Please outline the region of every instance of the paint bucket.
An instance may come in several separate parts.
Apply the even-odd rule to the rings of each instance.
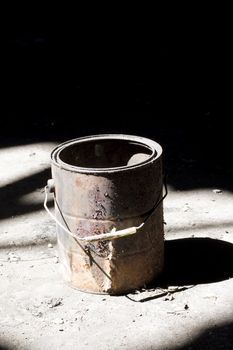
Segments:
[[[122,294],[140,288],[154,279],[161,273],[163,267],[164,249],[162,190],[163,185],[162,176],[162,147],[154,141],[143,137],[113,134],[114,135],[99,135],[80,138],[63,143],[54,149],[51,154],[52,164],[52,178],[46,187],[45,207],[57,223],[57,237],[60,261],[62,265],[64,279],[73,287],[86,292],[116,294]],[[55,210],[55,217],[46,205],[48,192],[54,192]]]

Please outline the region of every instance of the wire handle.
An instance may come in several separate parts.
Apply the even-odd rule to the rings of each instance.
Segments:
[[[56,223],[59,226],[66,232],[74,238],[79,241],[90,242],[111,240],[129,236],[134,234],[140,229],[144,226],[145,222],[149,219],[158,206],[164,199],[167,195],[167,187],[165,182],[165,195],[159,199],[151,210],[149,211],[147,216],[143,223],[142,222],[139,226],[135,226],[120,230],[116,231],[115,227],[111,231],[111,232],[95,235],[83,237],[79,237],[75,235],[69,230],[68,226],[65,221],[58,204],[56,200],[56,197],[54,195],[55,202],[58,208],[62,218],[65,223],[67,227],[64,226],[49,209],[47,205],[48,198],[48,194],[50,193],[54,193],[55,191],[54,181],[53,179],[49,179],[47,183],[47,186],[45,186],[45,192],[44,207],[47,212],[50,216]]]
[[[60,222],[59,222],[55,216],[49,209],[47,205],[48,197],[48,193],[51,193],[51,190],[50,185],[46,185],[48,186],[45,186],[45,192],[44,207],[47,212],[50,216],[56,223],[58,225],[66,232],[76,239],[80,241],[91,242],[105,240],[110,240],[129,236],[135,234],[144,224],[144,222],[140,225],[136,227],[131,227],[121,230],[116,231],[114,227],[111,232],[106,233],[97,235],[83,237],[79,237],[75,235],[66,227]]]

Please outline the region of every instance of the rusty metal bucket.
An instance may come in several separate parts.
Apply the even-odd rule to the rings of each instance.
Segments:
[[[164,250],[162,191],[162,148],[158,143],[146,138],[136,136],[114,135],[101,135],[84,137],[66,142],[53,149],[51,156],[52,162],[52,178],[46,187],[45,208],[57,223],[57,236],[59,252],[65,280],[72,286],[82,291],[98,293],[120,294],[137,289],[148,283],[160,274],[163,268]],[[47,196],[48,192],[54,192],[55,208],[55,217],[47,207]]]

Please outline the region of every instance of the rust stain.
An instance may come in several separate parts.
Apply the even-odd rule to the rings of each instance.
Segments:
[[[115,140],[115,136],[100,136],[88,137],[84,148],[82,139],[74,140],[65,145],[67,157],[66,169],[57,166],[60,161],[60,149],[56,148],[53,154],[52,170],[57,190],[57,201],[64,214],[68,227],[79,237],[102,234],[110,231],[114,226],[118,230],[133,226],[138,226],[144,219],[144,214],[152,209],[162,190],[162,168],[161,151],[158,145],[152,141],[131,136],[123,137],[119,135],[120,140]],[[64,256],[61,261],[67,268],[73,286],[86,291],[114,294],[118,294],[138,288],[153,279],[161,272],[163,265],[163,210],[161,205],[140,232],[133,236],[110,241],[98,241],[91,243],[82,243],[82,250],[67,233],[59,229],[61,248]],[[76,164],[76,152],[83,157],[84,166],[89,160],[91,166],[93,160],[95,165],[97,161],[101,156],[104,163],[109,167],[109,171],[102,171],[94,168],[80,172],[79,170],[69,169],[70,159]],[[148,156],[148,149],[154,150],[154,154],[140,166],[140,162],[127,168],[130,159],[144,152]],[[105,154],[98,153],[98,159],[93,158],[93,152],[82,152],[100,144]],[[126,168],[112,171],[117,164]],[[71,145],[75,155],[68,157]],[[56,214],[60,220],[60,214],[57,210]],[[66,160],[63,153],[62,163]]]
[[[77,187],[81,187],[83,183],[81,179],[79,179],[81,178],[77,176],[75,182],[75,183]]]

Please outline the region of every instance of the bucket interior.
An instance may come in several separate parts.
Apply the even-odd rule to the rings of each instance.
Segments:
[[[90,140],[83,142],[75,143],[68,146],[64,148],[60,151],[59,156],[60,160],[65,163],[73,166],[89,168],[111,168],[129,166],[135,165],[141,163],[145,161],[153,155],[155,151],[154,151],[148,146],[140,143],[127,140],[114,139],[106,140]]]

